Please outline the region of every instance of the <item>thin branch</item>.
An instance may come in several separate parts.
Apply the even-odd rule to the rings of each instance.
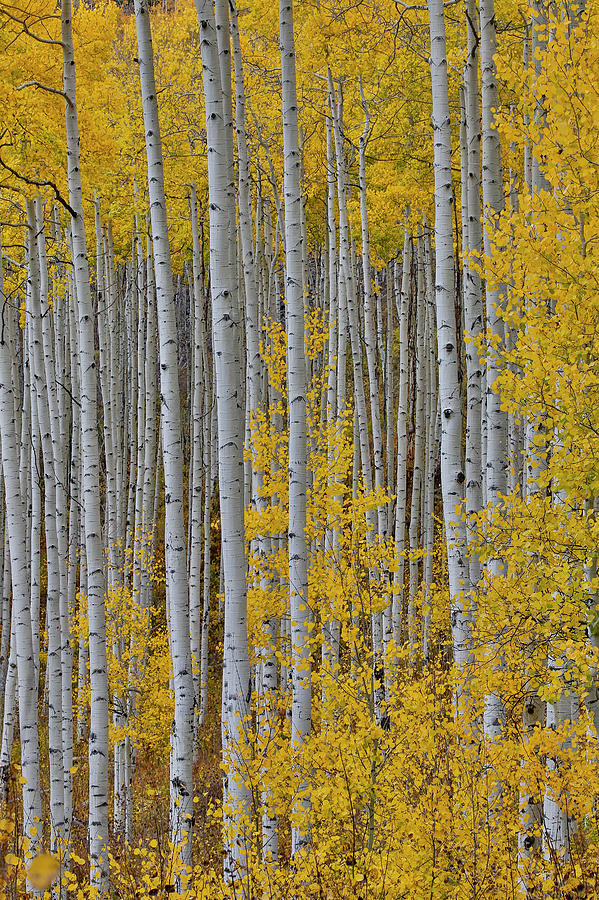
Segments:
[[[57,385],[59,385],[68,395],[72,401],[74,403],[81,408],[81,403],[73,395],[67,386],[65,385],[56,378],[55,380]]]
[[[55,39],[43,38],[30,31],[29,27],[26,22],[13,15],[3,6],[0,11],[10,19],[21,26],[25,34],[37,41],[46,44],[63,47],[63,42]],[[46,17],[50,19],[55,17]]]
[[[19,91],[27,87],[33,86],[53,94],[63,97],[72,110],[73,106],[73,102],[63,90],[48,86],[38,81],[28,81],[15,88]]]
[[[37,187],[49,187],[53,189],[57,200],[70,214],[73,218],[77,219],[77,214],[67,201],[62,196],[58,188],[54,182],[50,180],[41,180],[31,179],[19,173],[1,159],[0,155],[0,166],[9,172],[15,177],[29,185]]]
[[[404,2],[404,0],[394,0],[396,6],[402,7],[402,13],[409,11],[419,11],[426,12],[429,7],[417,4],[409,4]],[[452,6],[459,2],[459,0],[444,0],[443,6],[448,7]]]

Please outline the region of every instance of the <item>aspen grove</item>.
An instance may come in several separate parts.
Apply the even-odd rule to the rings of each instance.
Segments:
[[[0,898],[248,900],[567,900],[599,894],[599,0],[189,0],[0,0]]]

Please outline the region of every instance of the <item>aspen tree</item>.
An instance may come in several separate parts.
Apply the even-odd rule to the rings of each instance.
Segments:
[[[203,532],[203,564],[201,636],[200,655],[200,688],[199,725],[205,725],[208,703],[208,648],[210,617],[211,532],[212,476],[212,456],[210,449],[212,434],[212,417],[210,413],[213,396],[212,384],[206,377],[204,387],[203,451],[204,487]],[[207,355],[204,347],[204,371],[207,372]]]
[[[14,625],[20,736],[23,807],[23,830],[30,852],[35,854],[42,839],[42,814],[38,725],[37,686],[35,679],[30,608],[30,591],[25,524],[25,508],[21,488],[11,365],[14,349],[9,342],[10,330],[6,328],[0,336],[0,433],[6,514],[6,524],[10,554],[10,567],[13,593],[12,618]],[[4,309],[8,303],[4,290],[2,251],[0,246],[0,294]]]
[[[383,444],[379,400],[379,389],[376,368],[376,352],[372,305],[373,301],[372,276],[370,262],[370,246],[367,205],[366,164],[366,148],[371,128],[368,107],[360,78],[360,90],[365,119],[364,129],[360,137],[359,148],[359,180],[362,250],[362,271],[364,290],[364,330],[369,386],[370,412],[374,458],[374,490],[383,491],[385,478],[383,452]],[[377,529],[379,537],[383,537],[386,531],[385,506],[381,503],[377,508]],[[377,321],[381,320],[379,314]]]
[[[257,265],[254,244],[250,189],[250,169],[245,116],[246,100],[236,4],[231,5],[231,25],[236,91],[235,114],[235,125],[237,137],[239,226],[245,302],[246,372],[246,408],[249,427],[253,424],[260,404],[262,379],[262,364],[260,356],[260,326]],[[262,701],[265,708],[260,723],[263,732],[273,736],[275,725],[275,717],[272,698],[277,687],[277,660],[275,654],[275,635],[276,629],[274,617],[270,616],[265,624],[267,635],[267,646],[261,650],[260,673]],[[265,860],[278,858],[278,820],[272,809],[271,792],[267,784],[262,793],[264,808],[262,819],[262,855]],[[266,507],[266,501],[262,496],[263,473],[252,464],[250,493],[252,506],[263,511]],[[267,556],[269,547],[268,539],[260,535],[255,542],[255,550],[264,560]],[[264,575],[261,585],[265,591],[269,588],[268,579]]]
[[[337,360],[339,319],[337,249],[335,213],[335,185],[336,181],[331,119],[327,116],[326,125],[327,170],[327,231],[329,303],[327,359],[328,371],[326,393],[326,419],[328,430],[328,455],[331,462],[336,451],[336,442],[339,432],[337,397],[338,364]],[[335,675],[339,661],[339,623],[331,617],[323,621],[323,660],[327,661],[331,669],[331,674]],[[325,539],[325,551],[330,558],[330,565],[337,567],[339,535],[335,524],[329,523]],[[323,683],[323,706],[327,704],[326,687]]]
[[[72,766],[72,655],[67,590],[68,535],[66,477],[66,404],[68,396],[64,386],[66,381],[64,341],[66,337],[63,315],[63,301],[58,290],[51,291],[49,280],[44,210],[39,196],[35,202],[36,229],[40,276],[41,330],[43,356],[43,378],[45,382],[48,412],[50,417],[50,436],[54,482],[54,500],[56,533],[58,588],[57,630],[58,646],[57,664],[60,672],[59,686],[60,694],[60,752],[63,786],[59,789],[63,804],[62,841],[70,832],[70,822],[72,814],[72,778],[70,770]],[[52,299],[52,315],[49,307]],[[67,847],[65,854],[68,859]]]
[[[189,563],[189,591],[191,650],[194,669],[194,685],[195,701],[194,734],[196,738],[201,706],[201,682],[202,606],[201,573],[203,504],[202,499],[203,446],[202,435],[203,424],[208,411],[203,405],[205,397],[204,383],[208,373],[203,371],[203,358],[205,337],[203,323],[203,287],[201,275],[200,258],[201,251],[197,211],[197,197],[195,185],[190,186],[190,203],[192,234],[192,286],[190,307],[192,316],[193,342],[191,401],[192,433],[192,463],[190,469],[190,502],[189,506],[190,528]]]
[[[184,865],[190,865],[193,806],[193,778],[192,763],[194,694],[193,689],[186,562],[186,540],[183,504],[183,468],[176,324],[173,297],[173,280],[165,199],[161,137],[159,123],[149,11],[146,0],[137,0],[135,7],[140,76],[145,133],[156,292],[159,347],[161,408],[160,414],[165,493],[165,559],[169,621],[169,635],[172,658],[175,701],[171,767],[171,828],[173,843],[178,848]]]
[[[73,656],[71,620],[72,609],[69,602],[69,530],[67,513],[69,509],[68,485],[69,469],[68,449],[69,445],[68,422],[72,418],[71,399],[68,386],[69,376],[69,345],[67,295],[59,286],[53,285],[52,309],[54,314],[54,344],[52,348],[52,329],[49,321],[43,331],[45,342],[45,350],[50,368],[53,355],[55,360],[54,371],[58,425],[53,434],[53,448],[55,456],[55,470],[58,474],[57,505],[60,509],[57,518],[57,535],[60,555],[59,566],[60,582],[59,607],[60,620],[62,693],[61,703],[62,717],[62,745],[64,788],[64,820],[63,831],[65,868],[69,867],[70,849],[69,841],[71,835],[73,811]],[[48,306],[46,317],[50,320]]]
[[[462,465],[462,419],[461,396],[458,374],[457,340],[454,299],[454,272],[452,222],[453,205],[451,171],[451,152],[444,10],[442,0],[429,0],[430,55],[434,157],[435,209],[435,286],[439,372],[439,393],[441,409],[441,480],[447,547],[449,584],[451,601],[451,622],[454,660],[460,667],[467,663],[471,636],[471,624],[464,603],[464,591],[468,580],[465,526],[457,507],[463,503],[465,477]]]
[[[91,704],[89,751],[89,810],[90,880],[100,897],[108,892],[108,864],[106,843],[108,839],[108,695],[104,591],[103,551],[100,517],[99,456],[97,428],[97,373],[94,355],[94,323],[82,199],[74,56],[70,0],[65,0],[61,11],[69,198],[70,205],[74,213],[71,217],[71,230],[78,323],[78,352],[81,398],[81,447],[83,463],[83,483],[82,498],[85,520]]]
[[[149,550],[155,545],[156,531],[156,518],[154,512],[156,496],[155,485],[159,469],[157,456],[158,452],[157,418],[156,414],[157,392],[157,373],[156,358],[157,332],[157,317],[153,260],[151,235],[147,235],[146,255],[146,342],[144,372],[145,401],[144,468],[142,503],[143,516],[142,523],[143,534]],[[152,584],[149,573],[144,571],[144,608],[150,607]]]
[[[520,418],[511,409],[508,413],[508,446],[507,459],[508,463],[507,484],[508,493],[516,492],[521,495],[523,483],[523,456],[524,428]],[[509,201],[512,213],[518,214],[520,205],[519,191],[521,186],[518,168],[511,163],[509,171]],[[513,353],[516,348],[518,333],[518,328],[505,321],[504,323],[506,352]],[[517,158],[517,148],[513,141],[510,147],[510,153],[513,161]],[[507,367],[514,373],[516,367],[512,364]],[[512,115],[516,114],[512,107]]]
[[[76,606],[78,557],[80,553],[81,514],[79,500],[79,484],[81,433],[78,395],[77,341],[73,311],[70,303],[65,310],[69,322],[68,361],[70,377],[71,413],[70,461],[68,479],[69,511],[67,591],[70,631],[74,629],[77,611]],[[65,766],[65,778],[70,777],[71,792],[65,787],[65,841],[69,843],[72,827],[72,786],[73,750],[73,699],[72,688],[73,648],[70,644],[70,720],[70,726],[66,721],[63,730],[63,754]],[[78,653],[85,661],[85,634],[80,633]],[[63,721],[67,704],[63,702]]]
[[[31,315],[28,332],[31,362],[32,422],[37,421],[41,438],[44,485],[44,530],[47,564],[46,624],[48,635],[48,648],[46,672],[48,695],[48,745],[50,777],[51,844],[55,853],[61,841],[64,824],[64,772],[62,738],[62,682],[59,596],[61,588],[59,568],[59,553],[57,533],[56,494],[57,481],[52,436],[52,426],[56,427],[56,410],[54,402],[50,413],[50,395],[55,402],[55,382],[50,386],[49,374],[44,365],[44,351],[42,343],[42,293],[44,306],[47,301],[47,271],[44,266],[45,250],[40,253],[40,244],[46,240],[33,201],[28,201],[27,207],[29,231],[28,252],[28,291]],[[42,261],[43,276],[39,267]]]
[[[243,448],[244,438],[244,408],[241,382],[240,313],[238,304],[236,262],[231,236],[236,233],[233,172],[226,164],[233,156],[226,151],[225,144],[230,137],[226,131],[214,12],[211,0],[196,0],[196,12],[199,20],[207,130],[210,245],[210,274],[216,404],[218,424],[218,472],[221,524],[222,558],[225,598],[225,628],[223,659],[223,754],[225,762],[224,791],[227,814],[232,817],[234,835],[225,827],[225,874],[230,880],[243,874],[245,863],[245,824],[249,819],[249,793],[242,774],[232,772],[233,760],[244,760],[251,688],[246,618],[247,608],[246,567],[243,512],[244,490]]]
[[[6,531],[3,526],[2,532],[2,581],[2,588],[1,597],[2,607],[0,621],[1,632],[0,641],[0,716],[4,716],[4,695],[2,686],[6,686],[6,681],[9,662],[11,633],[11,601],[9,563],[10,555]],[[3,498],[4,487],[2,469],[0,465],[0,498]],[[4,504],[2,504],[2,523],[4,527],[5,516],[4,511]],[[16,666],[16,657],[13,652],[14,665]]]
[[[78,326],[74,301],[69,304],[71,389],[73,400],[72,442],[70,484],[71,507],[78,511],[73,517],[69,516],[69,541],[78,559],[79,583],[77,590],[77,571],[69,572],[70,583],[69,588],[75,590],[75,599],[79,595],[73,613],[77,618],[79,638],[77,650],[77,686],[76,690],[77,704],[76,737],[77,742],[84,740],[87,721],[86,705],[83,700],[84,688],[87,678],[87,669],[89,649],[86,631],[85,614],[87,595],[85,552],[85,517],[80,505],[83,483],[83,461],[81,457],[81,400],[78,354]],[[75,300],[74,291],[70,291],[71,299]]]
[[[306,532],[307,441],[306,430],[306,367],[304,343],[304,291],[302,257],[300,162],[293,21],[293,5],[291,0],[279,0],[279,19],[282,83],[282,106],[284,161],[285,257],[285,287],[287,338],[287,379],[289,430],[289,529],[288,534],[292,669],[292,749],[300,749],[311,729],[311,664],[309,638],[308,567]],[[292,829],[292,856],[309,844],[310,834],[307,821]],[[311,806],[305,787],[300,788],[300,802],[307,815]]]
[[[386,431],[385,441],[387,490],[390,497],[394,494],[395,486],[394,482],[396,461],[395,454],[395,432],[396,426],[394,414],[395,381],[393,348],[394,344],[394,288],[393,263],[388,263],[386,271],[386,361],[384,380],[385,419]],[[387,514],[386,533],[390,535],[393,507],[393,501],[390,500],[387,507]],[[390,604],[385,614],[389,620],[386,631],[389,639],[391,635],[391,617],[392,605]]]
[[[41,468],[41,447],[36,407],[31,407],[30,368],[28,360],[24,372],[24,391],[22,417],[22,435],[28,419],[31,438],[31,449],[29,453],[29,472],[28,483],[31,501],[30,508],[29,548],[30,566],[32,638],[33,645],[35,680],[37,686],[40,675],[40,618],[41,596],[41,571],[42,567],[41,550],[42,516],[42,493],[40,480]],[[25,441],[20,452],[24,453]],[[24,341],[25,349],[28,341]],[[27,323],[26,331],[30,328]]]
[[[146,421],[148,414],[153,416],[153,410],[146,411],[145,360],[147,349],[146,327],[149,321],[146,313],[147,297],[145,291],[147,287],[144,283],[147,267],[144,257],[142,239],[137,235],[137,280],[138,284],[137,327],[137,362],[135,374],[137,389],[136,443],[135,464],[135,506],[132,599],[136,606],[136,613],[147,628],[148,616],[145,600],[144,570],[146,565],[148,545],[144,527],[143,495],[145,454],[144,439],[146,432]],[[129,734],[126,732],[123,742],[123,770],[121,778],[123,786],[124,804],[124,826],[125,836],[128,841],[131,824],[132,787],[130,771],[133,765]],[[123,718],[125,726],[131,722],[137,711],[137,699],[134,691],[128,690],[124,705]],[[133,633],[130,642],[131,649],[129,666],[131,671],[129,677],[132,681],[137,674],[139,664],[135,651]],[[113,368],[118,369],[118,365],[113,363]]]
[[[486,256],[490,256],[496,219],[504,209],[503,177],[500,138],[495,125],[495,111],[499,105],[496,65],[494,60],[496,49],[495,9],[493,0],[483,0],[480,4],[480,43],[482,118],[482,176],[484,219],[484,247]],[[505,285],[495,286],[489,272],[486,282],[486,324],[491,339],[487,347],[486,380],[486,418],[487,422],[486,485],[488,501],[495,506],[506,492],[507,484],[507,414],[501,407],[501,400],[495,383],[499,373],[498,350],[502,347],[504,336],[503,321],[500,316],[504,300]]]
[[[435,310],[434,279],[432,271],[432,253],[430,243],[430,233],[427,228],[424,234],[424,259],[426,308],[425,317],[426,339],[426,353],[425,448],[425,469],[423,489],[422,542],[425,553],[423,563],[424,600],[425,608],[423,626],[423,654],[425,661],[429,659],[431,649],[430,632],[432,620],[431,597],[430,590],[434,580],[433,565],[435,523],[435,476],[438,460],[439,426],[439,411],[438,407],[435,326]]]
[[[396,498],[394,532],[394,537],[398,562],[397,570],[394,574],[392,623],[393,640],[398,646],[402,638],[402,620],[406,535],[408,429],[409,355],[408,339],[409,319],[410,283],[412,244],[406,227],[404,233],[401,280],[399,276],[399,268],[396,263],[394,275],[396,302],[398,307],[399,331],[399,390],[397,420]]]
[[[349,325],[350,341],[354,375],[354,399],[356,419],[358,424],[358,441],[356,448],[360,455],[366,493],[372,492],[372,466],[368,430],[368,422],[364,382],[359,323],[349,227],[348,223],[346,177],[342,129],[342,114],[340,101],[336,101],[331,74],[329,70],[329,96],[332,108],[333,120],[333,129],[337,167],[338,208],[339,208],[340,292],[343,296],[345,317],[340,314],[340,332],[342,326]],[[345,400],[345,384],[338,385],[337,394]],[[371,532],[376,526],[374,515],[369,512],[369,524]],[[344,358],[340,356],[340,365],[344,363]]]
[[[110,335],[108,320],[108,311],[111,305],[108,293],[108,285],[110,278],[106,245],[102,238],[102,230],[100,214],[100,201],[96,195],[95,205],[96,259],[97,315],[100,366],[99,375],[102,397],[104,452],[106,471],[106,494],[105,537],[108,559],[107,584],[109,590],[116,588],[118,576],[118,566],[116,558],[117,533],[116,462],[117,449],[113,443],[113,412],[109,384],[109,373],[111,366],[109,347]]]
[[[426,301],[424,279],[424,248],[421,234],[417,244],[416,336],[415,382],[414,413],[414,433],[412,483],[409,528],[409,540],[410,554],[409,567],[408,632],[411,660],[415,661],[415,653],[418,640],[418,627],[416,607],[417,594],[419,586],[419,566],[418,557],[421,496],[423,495],[425,456],[425,379],[426,375],[425,358],[425,325]]]
[[[470,516],[479,512],[482,507],[481,421],[482,417],[481,390],[482,369],[476,342],[480,334],[483,322],[481,278],[470,256],[481,252],[482,246],[481,230],[480,159],[481,130],[479,107],[478,72],[478,52],[479,38],[476,29],[476,0],[466,0],[467,56],[464,71],[464,107],[466,150],[465,176],[462,180],[466,211],[466,219],[464,225],[464,313],[465,331],[467,335],[466,356],[467,397],[465,475],[466,513]],[[477,554],[471,547],[473,537],[469,532],[468,537],[470,556],[470,585],[475,587],[480,577],[480,565]]]
[[[16,625],[13,617],[6,623],[9,642],[6,671],[3,693],[3,714],[0,753],[0,797],[4,805],[8,803],[10,780],[10,774],[15,724],[17,716],[17,709],[16,694],[17,688]],[[8,565],[5,569],[5,574],[10,577],[10,570]]]

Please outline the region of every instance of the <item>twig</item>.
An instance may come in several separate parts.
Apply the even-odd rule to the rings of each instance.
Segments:
[[[57,201],[67,209],[71,216],[76,219],[77,214],[67,201],[64,199],[55,183],[50,180],[41,180],[31,179],[26,176],[19,173],[1,159],[0,155],[0,166],[9,172],[15,177],[29,185],[37,187],[51,187],[55,194]]]
[[[64,98],[68,105],[73,109],[73,102],[63,90],[51,87],[36,81],[30,81],[22,84],[15,89],[18,91],[31,86],[39,88],[50,93],[58,95]]]

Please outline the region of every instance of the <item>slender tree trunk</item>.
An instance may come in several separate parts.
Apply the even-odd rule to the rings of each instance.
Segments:
[[[396,497],[394,536],[398,566],[394,576],[392,628],[394,642],[398,647],[402,638],[402,624],[406,536],[408,426],[409,358],[408,336],[409,330],[409,308],[412,246],[407,226],[404,235],[401,283],[397,265],[395,269],[395,288],[400,329],[399,338],[399,390],[397,424]]]
[[[471,638],[471,622],[464,608],[464,590],[469,578],[464,521],[455,509],[463,502],[465,477],[462,464],[462,405],[458,369],[457,337],[455,314],[453,242],[452,231],[453,205],[451,167],[451,152],[444,10],[442,0],[429,0],[430,40],[430,65],[432,86],[435,200],[435,229],[437,338],[439,359],[439,392],[441,408],[441,480],[448,561],[448,568],[451,605],[451,623],[454,659],[458,666],[463,667],[468,660]]]
[[[173,280],[166,211],[161,140],[156,92],[149,10],[146,0],[136,0],[135,7],[140,76],[145,131],[157,305],[160,369],[162,455],[164,471],[165,499],[165,560],[175,703],[171,774],[172,841],[179,851],[183,866],[191,865],[191,840],[193,809],[193,719],[194,699],[190,641],[186,556],[186,539],[183,502],[183,462],[178,369],[177,334],[173,290]],[[179,882],[183,888],[187,877],[182,876]]]
[[[408,633],[411,661],[415,661],[416,648],[419,641],[419,627],[417,607],[417,598],[419,587],[419,562],[418,558],[420,523],[420,510],[423,487],[425,456],[425,362],[425,324],[426,302],[424,276],[424,246],[421,234],[417,246],[416,336],[415,382],[414,411],[414,435],[412,481],[409,532],[410,559],[409,566]]]
[[[197,741],[201,701],[202,605],[201,574],[203,505],[202,500],[203,464],[203,425],[208,412],[203,403],[206,396],[204,385],[209,375],[203,368],[203,361],[205,338],[203,318],[204,293],[200,264],[201,252],[197,210],[197,196],[194,184],[190,191],[190,202],[192,233],[192,288],[191,301],[193,337],[192,392],[192,464],[190,468],[190,502],[189,591],[191,646],[194,676],[195,711],[194,722],[194,737]],[[207,477],[204,481],[207,487]]]
[[[246,855],[246,829],[250,816],[250,795],[244,780],[243,762],[247,752],[245,731],[251,693],[247,625],[246,565],[244,531],[244,478],[243,455],[244,429],[244,401],[241,382],[240,315],[238,303],[236,262],[231,237],[235,235],[234,171],[227,163],[233,157],[224,148],[228,138],[222,99],[221,71],[218,59],[214,12],[211,0],[195,0],[200,32],[206,112],[210,222],[210,273],[214,361],[218,426],[218,466],[225,604],[223,691],[223,723],[224,791],[227,817],[231,817],[235,836],[226,836],[225,875],[229,880],[244,875]]]
[[[481,126],[480,122],[478,80],[478,50],[479,40],[476,28],[476,0],[466,0],[468,53],[464,73],[464,106],[466,149],[465,176],[463,183],[466,211],[464,254],[464,313],[465,331],[471,340],[466,345],[467,410],[466,421],[466,511],[469,516],[478,513],[482,507],[481,407],[481,390],[482,368],[476,341],[479,337],[483,323],[482,294],[480,275],[468,254],[479,254],[482,246],[481,229],[480,163]],[[475,589],[480,577],[480,564],[477,553],[470,547],[473,536],[469,530],[468,537],[470,553],[470,586]]]
[[[307,473],[306,379],[304,305],[302,254],[300,163],[292,0],[279,0],[279,19],[283,97],[282,102],[284,155],[285,236],[287,326],[287,381],[289,424],[289,530],[288,534],[292,669],[292,749],[298,751],[302,746],[311,730],[311,667],[308,595],[308,565],[306,535],[306,495]],[[305,783],[300,787],[299,802],[307,818],[292,829],[292,856],[310,844],[310,831],[307,819],[310,808],[310,800]]]
[[[37,422],[41,438],[44,485],[44,528],[47,570],[46,613],[48,644],[46,676],[48,691],[48,743],[50,778],[51,847],[56,853],[62,840],[64,824],[64,773],[62,735],[62,692],[61,637],[59,599],[60,591],[59,552],[57,535],[56,490],[57,479],[53,449],[53,431],[56,427],[55,381],[49,367],[45,367],[42,339],[42,305],[46,307],[48,286],[45,265],[45,239],[43,225],[39,220],[35,202],[28,201],[27,206],[29,233],[28,259],[29,264],[28,289],[31,316],[28,330],[31,366],[32,409],[32,423]]]
[[[34,856],[42,839],[42,807],[41,803],[37,692],[33,652],[30,606],[30,575],[25,524],[25,509],[21,489],[11,360],[14,354],[14,348],[9,341],[10,329],[5,329],[0,336],[0,437],[6,508],[6,526],[9,543],[13,598],[12,614],[15,631],[17,678],[23,802],[23,832],[28,844],[27,848]],[[2,254],[0,246],[0,295],[5,305]]]
[[[373,447],[374,451],[374,489],[383,493],[385,485],[383,446],[378,381],[376,369],[376,350],[373,317],[373,300],[372,279],[370,263],[370,247],[367,204],[366,165],[366,147],[370,131],[370,123],[367,104],[360,80],[360,88],[365,121],[364,129],[360,138],[359,151],[359,180],[362,250],[362,271],[364,287],[364,315],[365,327],[364,331],[368,372]],[[381,503],[377,508],[377,530],[379,537],[384,537],[386,530],[385,506]]]
[[[89,746],[89,826],[91,883],[101,898],[107,894],[108,885],[108,698],[104,590],[103,548],[100,515],[99,452],[97,428],[97,373],[94,349],[94,323],[82,198],[73,42],[70,0],[64,0],[62,8],[62,31],[69,198],[74,214],[71,218],[75,290],[78,313],[78,350],[81,399],[81,414],[83,474],[82,498],[86,537],[87,587],[88,604],[91,711]]]

